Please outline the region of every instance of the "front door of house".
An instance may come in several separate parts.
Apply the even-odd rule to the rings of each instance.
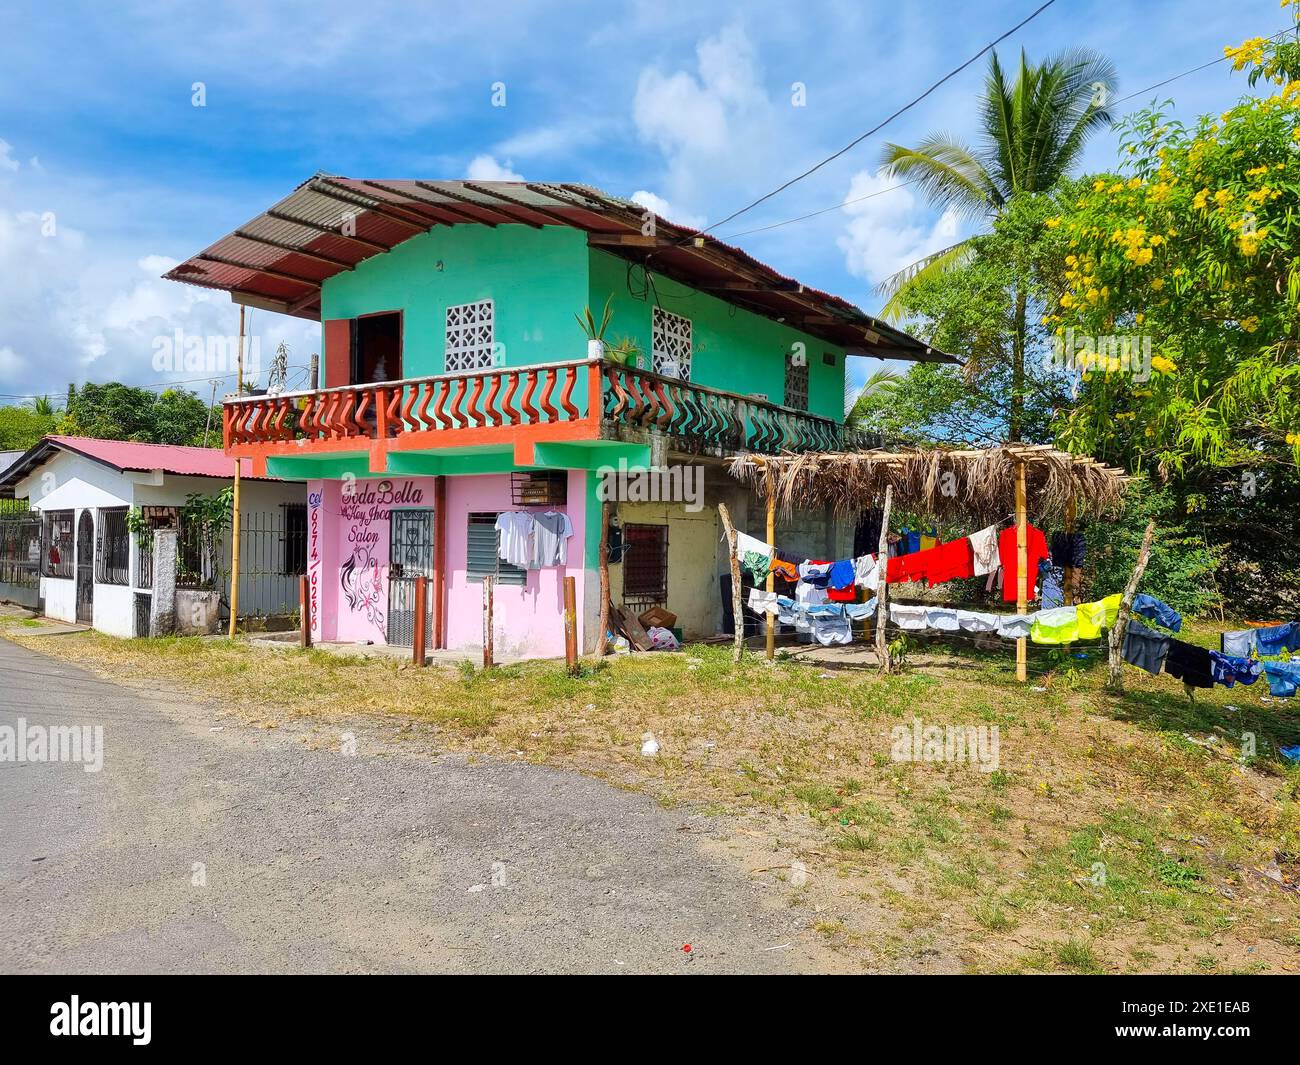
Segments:
[[[78,524],[76,550],[76,582],[75,586],[76,608],[76,619],[78,623],[93,624],[93,576],[95,541],[93,516],[90,510],[82,510]]]
[[[391,513],[390,529],[389,604],[386,637],[389,644],[410,647],[414,646],[414,630],[416,577],[432,578],[434,550],[433,509],[394,509]],[[427,582],[425,641],[426,650],[433,648],[432,580]]]

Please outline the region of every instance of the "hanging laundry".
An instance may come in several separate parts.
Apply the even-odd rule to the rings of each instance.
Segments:
[[[1253,684],[1263,672],[1263,665],[1255,659],[1227,655],[1211,650],[1210,655],[1212,676],[1217,683],[1230,688],[1238,682],[1248,685]]]
[[[913,530],[909,528],[905,528],[899,531],[900,543],[900,554],[906,554],[918,552],[921,548],[921,535],[919,530]]]
[[[567,515],[561,512],[549,511],[544,513],[533,515],[533,547],[531,568],[540,568],[552,566],[563,566],[567,564],[567,542],[573,533],[572,523]]]
[[[873,597],[865,603],[846,604],[844,608],[846,617],[855,620],[866,620],[874,617],[878,608],[878,597]]]
[[[774,552],[773,546],[738,530],[736,534],[736,550],[742,572],[742,577],[747,576],[752,584],[756,585],[766,582],[766,576],[770,570]]]
[[[874,592],[878,587],[880,578],[879,567],[874,555],[863,555],[854,559],[855,575],[855,582],[858,586]]]
[[[800,581],[824,589],[828,583],[832,563],[827,561],[807,560],[798,567]]]
[[[1072,643],[1079,638],[1077,609],[1072,606],[1041,610],[1034,617],[1031,625],[1030,638],[1034,643],[1057,645]]]
[[[975,576],[973,552],[969,538],[963,537],[934,548],[928,553],[930,557],[926,572],[926,577],[931,587],[955,579],[969,578]]]
[[[1181,630],[1182,618],[1178,612],[1160,600],[1145,593],[1138,593],[1134,598],[1132,605],[1132,613],[1153,621],[1165,628],[1177,633]]]
[[[919,550],[925,551],[935,548],[939,542],[937,536],[933,534],[935,530],[931,530],[930,533],[922,533],[919,538]]]
[[[793,558],[778,548],[774,553],[770,566],[771,573],[778,579],[790,584],[796,583],[799,578],[798,566],[802,562],[807,560],[802,558]]]
[[[1040,604],[1044,609],[1057,608],[1065,605],[1064,582],[1064,570],[1044,559],[1040,566],[1040,575],[1041,591]]]
[[[1053,534],[1050,553],[1053,564],[1062,568],[1069,567],[1083,567],[1086,551],[1085,537],[1079,533],[1070,533],[1062,531]]]
[[[999,533],[999,558],[1003,571],[1003,599],[1008,602],[1017,601],[1018,567],[1017,530],[1013,525]],[[1045,537],[1041,530],[1029,524],[1026,531],[1027,553],[1027,572],[1028,576],[1027,599],[1032,601],[1036,596],[1034,578],[1038,571],[1039,561],[1049,554]]]
[[[957,610],[944,607],[928,607],[926,611],[926,622],[927,628],[939,631],[954,632],[960,630],[960,625]]]
[[[795,585],[795,601],[798,606],[814,606],[827,603],[828,596],[825,588],[810,584],[801,580]]]
[[[1256,629],[1225,632],[1221,634],[1221,650],[1226,655],[1240,657],[1251,657],[1257,650]]]
[[[1123,652],[1124,661],[1145,670],[1152,675],[1158,675],[1166,662],[1171,638],[1135,620],[1130,620],[1126,630]]]
[[[781,611],[781,600],[786,597],[778,596],[776,592],[770,592],[757,588],[750,588],[747,604],[749,609],[757,613],[776,614]],[[786,602],[793,606],[793,602],[787,599]]]
[[[1255,630],[1258,653],[1262,656],[1274,656],[1280,654],[1283,649],[1294,651],[1300,648],[1300,622],[1292,622]]]
[[[1164,667],[1165,673],[1193,687],[1208,688],[1213,686],[1214,681],[1209,650],[1171,637]]]
[[[1080,639],[1090,639],[1099,637],[1102,629],[1112,627],[1116,621],[1122,596],[1119,592],[1102,600],[1076,606],[1078,617],[1078,634]]]
[[[990,526],[967,537],[971,547],[972,555],[973,575],[977,576],[991,573],[998,565],[998,526]]]
[[[1295,695],[1300,684],[1300,662],[1267,662],[1263,664],[1271,694],[1277,697],[1291,697]]]
[[[973,612],[959,609],[956,613],[960,629],[967,632],[997,632],[999,616],[993,613]]]
[[[1015,614],[1013,615],[998,615],[997,632],[1000,637],[1014,639],[1030,637],[1034,615],[1026,614]]]
[[[890,558],[887,563],[886,574],[888,583],[903,583],[920,580],[926,578],[933,551],[922,552],[918,551]]]
[[[856,568],[853,560],[841,560],[833,563],[828,573],[827,587],[829,600],[833,602],[852,602],[856,600]]]
[[[927,626],[927,608],[923,606],[910,606],[894,604],[889,604],[889,620],[900,628],[906,631],[923,631]]]
[[[817,642],[825,646],[849,644],[853,638],[851,624],[842,607],[835,613],[810,613],[812,635]]]
[[[531,539],[534,528],[534,519],[531,513],[519,511],[507,511],[499,514],[495,522],[495,527],[498,533],[498,552],[501,560],[520,568],[530,568],[532,564],[532,550]]]

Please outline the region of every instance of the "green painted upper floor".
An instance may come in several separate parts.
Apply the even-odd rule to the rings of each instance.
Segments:
[[[524,366],[586,357],[586,338],[574,317],[589,306],[598,320],[608,299],[613,313],[604,339],[611,344],[627,337],[640,352],[639,366],[727,392],[752,395],[842,421],[846,349],[798,329],[657,273],[648,279],[642,266],[590,244],[583,230],[561,225],[463,225],[434,227],[323,281],[320,292],[323,343],[322,386],[377,380],[420,377],[492,366]]]

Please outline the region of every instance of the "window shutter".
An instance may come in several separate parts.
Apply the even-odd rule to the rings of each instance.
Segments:
[[[334,319],[325,321],[324,326],[325,366],[323,387],[330,388],[351,384],[352,368],[352,319]]]

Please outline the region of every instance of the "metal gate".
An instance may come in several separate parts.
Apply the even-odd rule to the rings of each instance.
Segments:
[[[418,576],[433,577],[433,511],[429,509],[395,510],[391,511],[390,532],[389,607],[386,638],[389,644],[412,647],[414,642],[415,586]],[[427,650],[433,649],[432,581],[429,580],[426,607],[425,645]]]
[[[95,549],[94,522],[91,511],[87,509],[82,511],[78,525],[76,553],[76,619],[78,623],[93,624],[94,553]]]

